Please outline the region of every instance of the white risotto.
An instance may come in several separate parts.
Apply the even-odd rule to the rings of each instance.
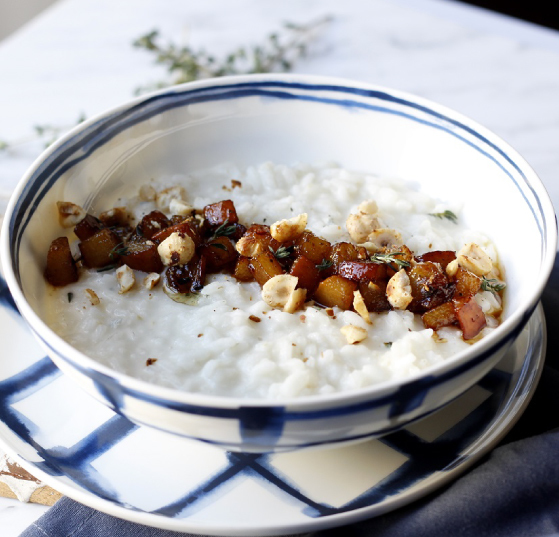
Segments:
[[[435,331],[425,328],[420,316],[403,309],[370,314],[371,324],[354,311],[336,309],[332,312],[308,303],[294,314],[270,307],[262,298],[262,289],[257,282],[240,283],[229,274],[210,274],[196,305],[179,304],[168,298],[159,284],[149,291],[142,283],[146,273],[136,272],[136,284],[122,295],[114,271],[85,270],[78,282],[59,288],[50,288],[48,321],[52,329],[76,348],[112,369],[152,383],[190,392],[229,396],[271,399],[323,394],[360,389],[386,380],[403,378],[439,362],[469,346],[458,327],[448,326]],[[466,229],[460,223],[460,205],[430,198],[409,183],[348,171],[333,165],[291,167],[266,163],[241,170],[231,164],[183,177],[169,177],[150,183],[157,191],[180,184],[185,189],[185,201],[197,208],[225,199],[233,200],[241,223],[271,223],[303,213],[308,213],[307,229],[333,243],[351,240],[344,222],[364,200],[375,200],[383,224],[400,232],[406,245],[417,255],[432,250],[459,250],[464,244],[475,242],[497,263],[496,249],[483,234]],[[116,201],[115,205],[126,205],[138,221],[155,207],[155,203],[137,198]],[[356,344],[349,344],[341,329],[349,324],[367,331],[367,338]],[[495,302],[494,294],[484,291],[476,298],[485,311]],[[449,210],[458,216],[458,223],[432,215]],[[88,290],[93,290],[99,301],[93,300]],[[482,335],[493,329],[488,324]]]

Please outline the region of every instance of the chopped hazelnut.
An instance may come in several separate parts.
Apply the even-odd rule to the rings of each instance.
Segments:
[[[76,226],[80,222],[84,219],[87,213],[83,208],[73,203],[69,202],[57,202],[57,206],[59,215],[59,221],[62,227],[67,228],[71,228]]]
[[[346,339],[349,344],[355,344],[360,342],[367,338],[368,333],[366,329],[353,325],[346,325],[340,329],[342,333],[346,338]]]

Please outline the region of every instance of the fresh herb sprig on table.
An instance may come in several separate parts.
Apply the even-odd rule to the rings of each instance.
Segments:
[[[136,94],[149,90],[206,78],[240,74],[247,74],[291,71],[295,61],[306,54],[308,45],[316,36],[319,29],[330,20],[330,17],[324,17],[316,21],[306,24],[287,22],[283,25],[283,31],[270,33],[262,44],[242,46],[220,58],[201,49],[195,50],[188,46],[179,46],[173,43],[161,46],[159,31],[154,30],[135,40],[133,45],[156,55],[156,63],[167,67],[168,71],[172,77],[170,81],[160,81],[149,87],[141,87],[137,89]]]
[[[59,138],[59,137],[71,127],[65,126],[64,127],[47,124],[38,125],[33,126],[34,134],[21,139],[10,142],[6,140],[0,140],[0,152],[9,150],[13,148],[38,139],[44,141],[44,147],[47,148]],[[81,113],[75,125],[82,123],[86,119],[85,115]]]
[[[138,94],[146,91],[204,78],[225,76],[226,75],[290,71],[298,58],[305,56],[309,44],[316,36],[321,27],[332,19],[328,15],[306,25],[286,21],[283,26],[283,33],[275,32],[268,35],[264,43],[250,46],[242,46],[220,58],[201,50],[194,50],[187,46],[179,46],[173,43],[163,46],[158,43],[159,31],[154,30],[140,37],[133,42],[133,46],[156,54],[156,63],[166,66],[173,78],[169,81],[158,82],[150,86],[137,88],[134,93]],[[44,139],[47,148],[69,128],[46,124],[34,126],[34,135],[19,140],[11,141],[0,139],[0,153],[8,151],[19,145],[38,139]],[[77,125],[86,119],[83,112],[78,119]]]

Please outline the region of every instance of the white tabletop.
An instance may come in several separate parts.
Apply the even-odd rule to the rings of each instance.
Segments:
[[[294,72],[347,77],[408,91],[450,106],[492,129],[523,155],[542,179],[556,207],[559,201],[559,32],[547,29],[446,0],[328,0],[302,2],[297,0],[214,0],[206,2],[135,0],[62,0],[0,44],[0,138],[11,146],[0,154],[0,215],[17,181],[41,151],[43,142],[32,138],[35,125],[50,125],[64,129],[73,125],[82,113],[89,117],[132,98],[135,88],[166,78],[165,70],[147,53],[130,46],[135,39],[153,29],[159,29],[164,40],[204,49],[217,55],[224,54],[241,45],[261,42],[285,21],[305,23],[330,14],[333,18],[310,47],[308,56],[295,63]],[[3,537],[14,537],[48,508],[1,498],[0,503],[0,525]]]

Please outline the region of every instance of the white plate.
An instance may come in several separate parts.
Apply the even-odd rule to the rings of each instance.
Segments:
[[[86,505],[127,520],[171,530],[214,535],[270,535],[303,532],[343,525],[391,511],[424,495],[456,477],[497,443],[522,413],[534,390],[542,368],[546,342],[545,321],[539,305],[514,347],[485,378],[448,406],[403,430],[380,439],[338,448],[265,455],[223,452],[220,448],[132,424],[82,392],[45,357],[13,306],[4,282],[0,279],[0,338],[3,346],[0,367],[0,445],[31,473],[62,493]]]

